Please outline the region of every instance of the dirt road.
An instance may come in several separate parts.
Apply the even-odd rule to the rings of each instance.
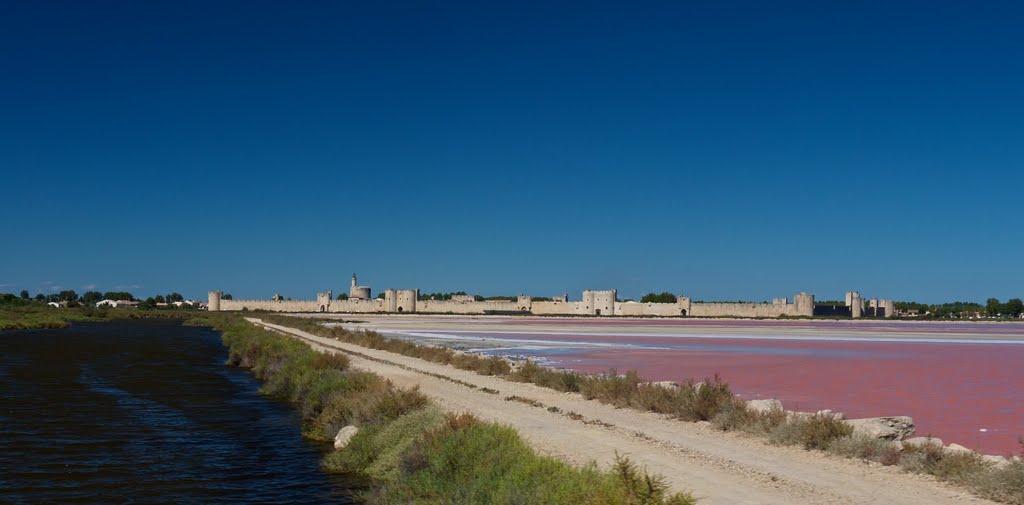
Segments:
[[[575,463],[594,461],[605,467],[613,461],[616,453],[626,455],[653,473],[663,474],[674,489],[690,491],[704,504],[867,504],[936,505],[970,503],[987,504],[992,503],[923,476],[902,473],[898,470],[789,447],[769,446],[760,440],[722,432],[694,423],[684,423],[655,414],[617,408],[584,399],[579,395],[562,393],[529,384],[515,383],[413,358],[327,339],[306,332],[249,318],[251,322],[300,338],[319,350],[343,351],[351,356],[353,366],[381,375],[404,387],[420,386],[420,390],[450,412],[469,412],[483,419],[511,425],[539,451]],[[533,401],[536,405],[506,399],[512,396]]]

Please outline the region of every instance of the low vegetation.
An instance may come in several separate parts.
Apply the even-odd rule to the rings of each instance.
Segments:
[[[834,440],[826,449],[834,453],[890,466],[898,466],[906,471],[931,475],[938,479],[970,489],[977,495],[997,501],[1014,505],[1024,505],[1024,461],[1016,459],[1001,467],[972,452],[957,452],[948,450],[938,443],[914,445],[880,440],[862,436],[848,436]]]
[[[97,308],[89,306],[67,307],[59,308],[35,301],[0,303],[0,330],[18,330],[29,329],[62,328],[70,326],[72,322],[81,321],[108,321],[118,319],[137,319],[157,317],[187,318],[196,313],[189,311],[142,311],[130,308]]]
[[[641,303],[675,303],[678,301],[677,296],[673,294],[668,292],[664,292],[657,294],[652,292],[645,295],[640,299]]]
[[[727,431],[738,431],[767,437],[772,443],[801,446],[807,449],[823,450],[837,455],[869,461],[888,466],[897,466],[909,472],[932,475],[938,479],[967,488],[980,496],[1014,505],[1024,505],[1024,461],[1016,460],[1001,468],[973,452],[952,452],[937,444],[912,445],[856,434],[850,425],[829,415],[789,415],[780,409],[765,411],[752,410],[743,401],[737,400],[713,419],[714,427]]]
[[[1013,505],[1024,505],[1024,463],[1019,460],[1000,468],[972,453],[955,454],[935,447],[912,447],[856,435],[849,424],[830,415],[789,415],[781,409],[764,411],[753,409],[733,394],[727,383],[717,376],[699,382],[689,381],[680,385],[649,383],[632,370],[620,375],[615,369],[600,375],[587,375],[570,371],[549,369],[528,361],[514,368],[495,364],[496,358],[460,353],[446,348],[421,345],[405,340],[387,338],[373,332],[350,332],[338,327],[325,327],[318,320],[268,314],[265,320],[338,340],[442,363],[488,375],[499,375],[508,380],[530,383],[563,392],[574,392],[610,405],[665,414],[686,421],[709,421],[717,429],[744,433],[765,438],[772,444],[799,446],[809,450],[819,450],[887,465],[898,465],[907,471],[932,475],[941,480],[964,486],[981,496]],[[566,416],[585,422],[585,417],[570,411]],[[547,407],[553,412],[561,412],[555,407]],[[518,397],[509,397],[510,401],[519,401]]]
[[[321,466],[327,471],[351,473],[366,477],[373,485],[361,498],[370,504],[413,503],[583,503],[635,505],[681,505],[697,503],[690,495],[670,493],[663,480],[639,469],[622,457],[610,471],[599,470],[594,464],[580,468],[535,453],[513,429],[465,415],[445,415],[416,390],[404,390],[375,375],[351,369],[345,355],[321,355],[302,342],[253,326],[237,315],[215,313],[196,318],[192,323],[210,325],[220,330],[229,352],[228,364],[248,368],[263,382],[263,392],[291,403],[302,414],[304,435],[328,443],[342,426],[355,425],[360,429],[344,449],[327,454]],[[509,372],[508,363],[496,368],[494,360],[431,350],[424,352],[435,361],[463,367],[485,374]],[[410,347],[373,335],[358,337],[373,345],[413,352]],[[289,326],[299,321],[288,319]]]

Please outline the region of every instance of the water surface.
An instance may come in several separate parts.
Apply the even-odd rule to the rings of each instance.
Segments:
[[[257,381],[246,371],[224,365],[226,352],[217,333],[207,328],[186,327],[175,321],[159,320],[76,325],[70,329],[0,332],[0,489],[4,503],[136,503],[347,503],[351,484],[318,471],[321,448],[301,438],[299,416],[286,405],[259,395]]]
[[[897,415],[913,416],[919,435],[931,435],[990,454],[1019,454],[1024,448],[1018,441],[1024,434],[1024,324],[879,321],[795,321],[581,318],[461,318],[420,316],[371,320],[369,327],[390,335],[455,346],[488,354],[529,356],[553,366],[591,372],[636,370],[651,380],[701,379],[718,373],[744,398],[778,398],[790,410],[813,411],[826,408],[842,412],[852,418]]]

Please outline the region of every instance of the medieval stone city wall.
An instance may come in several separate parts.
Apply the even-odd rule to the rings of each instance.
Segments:
[[[698,317],[735,317],[758,318],[765,317],[798,316],[795,304],[755,303],[693,303],[688,315]]]
[[[676,303],[617,302],[615,290],[597,291],[584,291],[580,301],[552,301],[534,302],[530,297],[522,295],[513,301],[496,300],[484,301],[470,301],[466,297],[455,300],[419,300],[419,290],[389,290],[384,291],[384,298],[333,300],[331,291],[317,294],[317,299],[312,301],[278,300],[223,300],[219,291],[209,292],[209,309],[230,311],[259,310],[283,312],[382,313],[422,313],[445,314],[529,313],[536,315],[644,316],[673,317],[677,316],[762,318],[812,316],[814,309],[814,296],[804,293],[796,294],[792,304],[784,298],[777,298],[771,303],[750,303],[692,302],[690,298],[681,296]],[[891,309],[891,301],[881,300],[871,302],[888,313]],[[858,307],[859,297],[853,293],[853,305]],[[854,311],[854,317],[861,315]]]
[[[425,313],[452,314],[484,314],[490,312],[528,312],[530,309],[530,304],[504,300],[469,301],[435,300],[419,300],[417,306],[417,312]]]
[[[384,300],[380,299],[350,299],[346,300],[336,300],[332,301],[329,307],[329,312],[347,313],[371,313],[384,312]]]
[[[683,315],[683,308],[677,303],[652,303],[630,302],[619,302],[615,304],[615,311],[614,315],[629,316],[659,316],[664,317],[679,316]]]
[[[538,315],[580,315],[579,302],[546,301],[540,302],[532,302],[532,313]]]
[[[219,302],[219,310],[225,311],[258,310],[281,312],[319,312],[319,307],[316,300],[282,300],[278,301],[270,300],[227,300],[221,299]]]

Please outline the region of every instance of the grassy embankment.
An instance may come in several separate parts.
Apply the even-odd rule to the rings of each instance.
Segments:
[[[291,402],[302,414],[304,435],[317,441],[330,442],[342,426],[355,425],[361,429],[345,448],[328,454],[322,464],[326,471],[362,474],[375,484],[362,496],[368,503],[584,503],[607,504],[692,504],[696,501],[688,495],[670,493],[662,480],[644,473],[624,458],[606,472],[593,465],[577,467],[535,453],[513,429],[465,415],[446,415],[417,390],[404,390],[371,373],[351,369],[345,355],[318,353],[302,342],[256,327],[233,314],[208,314],[192,320],[193,324],[208,324],[221,331],[229,353],[229,364],[250,369],[263,383],[263,393]]]
[[[157,317],[186,318],[199,312],[179,309],[167,310],[141,310],[133,308],[96,308],[87,306],[72,308],[60,308],[52,307],[42,303],[32,301],[20,304],[0,304],[0,330],[10,330],[56,328],[64,328],[70,326],[73,321],[106,321],[118,319],[136,319]]]
[[[260,316],[266,321],[299,329],[325,337],[371,348],[389,351],[488,375],[500,376],[508,380],[531,383],[558,391],[580,393],[583,397],[620,407],[666,414],[684,421],[707,421],[720,430],[738,432],[766,438],[772,444],[797,445],[809,450],[819,450],[887,465],[897,465],[906,471],[932,475],[941,480],[962,486],[981,496],[1013,505],[1024,505],[1024,462],[1017,460],[1001,469],[973,453],[953,453],[931,445],[918,447],[891,443],[854,435],[851,425],[827,415],[792,416],[783,411],[757,412],[734,395],[728,385],[717,376],[700,383],[690,380],[676,388],[668,388],[644,381],[634,370],[620,376],[615,370],[596,376],[545,368],[529,362],[513,370],[508,362],[499,358],[462,353],[445,347],[422,345],[400,339],[388,338],[374,332],[352,332],[336,327],[325,327],[313,319],[268,314]]]

